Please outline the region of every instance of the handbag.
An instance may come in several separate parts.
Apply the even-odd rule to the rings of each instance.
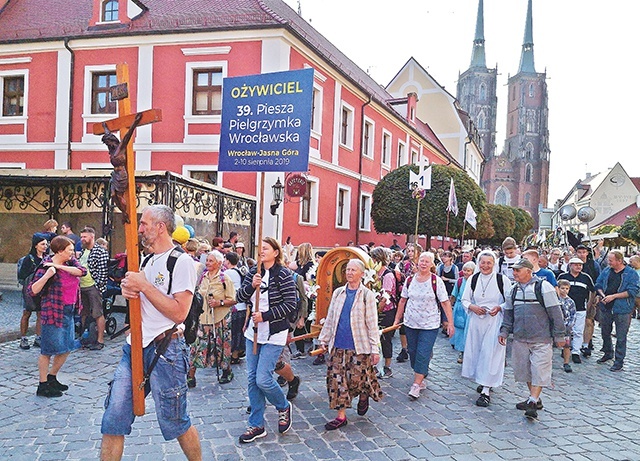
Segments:
[[[39,265],[34,271],[25,278],[24,284],[22,288],[22,292],[24,303],[24,307],[26,311],[33,312],[41,312],[41,307],[42,297],[48,289],[54,277],[49,278],[39,293],[33,296],[28,293],[28,286],[32,283],[34,276],[37,271],[41,266]]]
[[[458,304],[454,305],[454,327],[457,329],[465,329],[467,320],[467,315],[463,307]]]

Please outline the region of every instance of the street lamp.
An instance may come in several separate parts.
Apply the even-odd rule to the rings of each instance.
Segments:
[[[278,178],[276,183],[272,187],[272,193],[273,199],[270,205],[270,211],[272,215],[276,216],[276,211],[283,200],[284,191],[284,187],[280,181],[280,178]]]

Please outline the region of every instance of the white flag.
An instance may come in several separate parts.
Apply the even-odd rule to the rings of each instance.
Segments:
[[[546,241],[546,230],[543,230],[543,231],[539,233],[537,239],[536,238],[536,243],[542,243]]]
[[[470,203],[471,202],[468,202],[465,214],[465,221],[466,221],[475,229],[476,229],[477,223],[476,218],[477,216]]]
[[[448,211],[453,212],[454,215],[457,216],[459,211],[458,208],[458,203],[455,191],[455,188],[453,178],[451,178],[450,188],[449,195],[447,210]]]

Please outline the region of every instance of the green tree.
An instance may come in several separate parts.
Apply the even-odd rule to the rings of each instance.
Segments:
[[[516,223],[515,216],[510,207],[502,205],[487,204],[487,210],[493,224],[494,234],[491,238],[485,239],[479,239],[479,243],[494,245],[500,245],[505,238],[509,236],[513,236]]]
[[[431,236],[445,235],[450,181],[453,177],[459,208],[458,217],[450,213],[449,226],[449,236],[457,237],[461,235],[466,205],[469,201],[479,217],[483,213],[486,207],[486,200],[483,192],[464,171],[444,165],[432,165],[431,189],[426,192],[425,198],[421,201],[418,228],[418,233],[426,235],[429,243]],[[381,233],[390,232],[410,235],[414,235],[418,201],[412,197],[412,193],[409,189],[409,171],[418,172],[418,167],[414,165],[408,165],[399,168],[389,173],[377,184],[372,197],[371,217],[376,231]],[[473,229],[466,225],[466,229]]]
[[[629,240],[634,242],[635,244],[640,245],[640,212],[634,216],[631,216],[627,218],[620,228],[619,232],[621,236]]]
[[[532,229],[534,225],[534,221],[530,214],[524,210],[520,208],[516,207],[509,207],[514,216],[515,220],[515,226],[512,237],[518,242],[522,242],[525,237],[529,234]]]

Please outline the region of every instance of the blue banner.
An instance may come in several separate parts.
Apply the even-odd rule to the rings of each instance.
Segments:
[[[307,172],[308,168],[314,73],[313,69],[298,70],[237,77],[225,78],[223,82],[222,114],[218,171],[265,172]]]

